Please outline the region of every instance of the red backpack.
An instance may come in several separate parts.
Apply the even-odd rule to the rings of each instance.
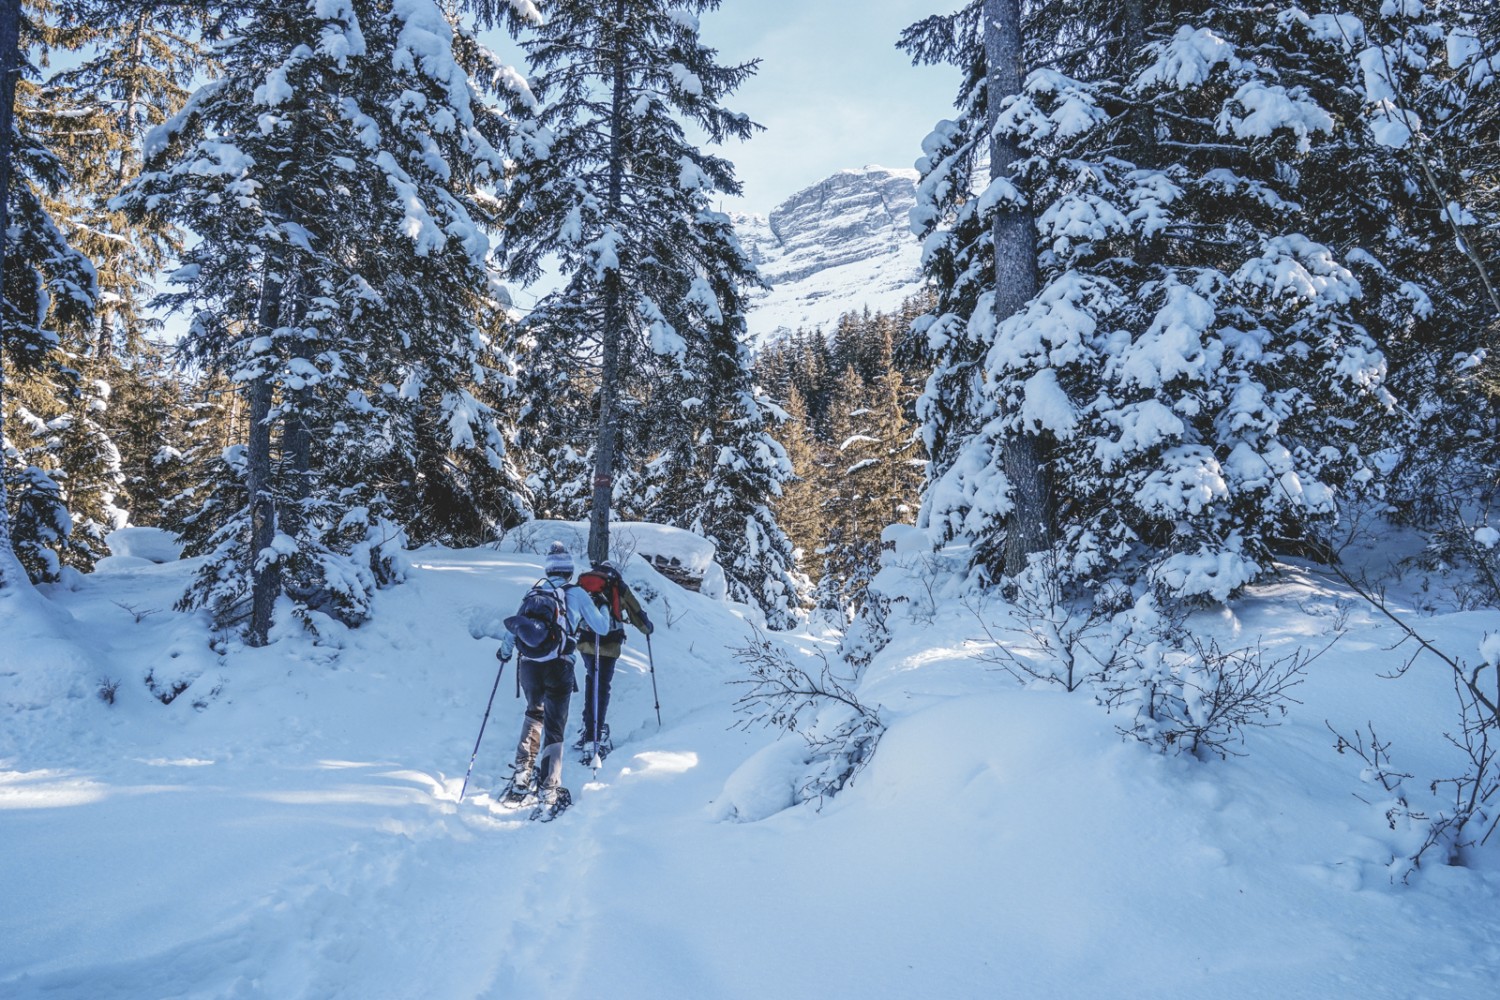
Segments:
[[[606,564],[595,567],[577,576],[577,585],[590,594],[602,594],[610,610],[611,616],[616,621],[623,620],[622,601],[623,582],[618,570]]]

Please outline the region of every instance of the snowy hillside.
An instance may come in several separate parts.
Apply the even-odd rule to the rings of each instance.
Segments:
[[[787,808],[805,768],[801,741],[733,728],[743,669],[732,653],[751,633],[736,607],[676,588],[635,557],[626,570],[660,628],[652,641],[663,722],[657,726],[645,645],[632,633],[611,713],[619,747],[596,777],[569,764],[576,805],[551,825],[526,822],[493,800],[520,718],[509,668],[502,678],[468,797],[456,799],[496,671],[491,635],[541,569],[530,552],[419,550],[408,583],[378,594],[375,620],[323,648],[286,629],[269,648],[212,650],[202,620],[168,611],[194,568],[141,547],[67,588],[0,596],[0,887],[0,997],[27,998],[704,998],[1343,998],[1488,998],[1500,968],[1500,844],[1487,847],[1471,868],[1427,867],[1402,886],[1387,865],[1406,844],[1324,726],[1374,726],[1417,775],[1443,775],[1453,752],[1441,739],[1454,692],[1441,671],[1423,662],[1398,681],[1379,677],[1401,662],[1391,629],[1314,573],[1292,569],[1201,627],[1229,642],[1319,646],[1341,617],[1352,631],[1310,670],[1284,726],[1251,732],[1242,757],[1204,762],[1158,755],[1115,734],[1116,721],[1082,695],[1023,689],[983,657],[978,614],[999,620],[998,606],[968,607],[914,585],[897,611],[898,637],[871,665],[857,692],[888,724],[874,761],[837,799]],[[1469,651],[1497,621],[1489,611],[1423,619],[1441,641]],[[791,646],[810,653],[824,644],[805,635]],[[104,682],[118,682],[111,705],[97,697]]]
[[[758,343],[780,331],[822,326],[829,330],[844,311],[891,311],[921,289],[920,243],[911,233],[907,214],[915,202],[916,171],[869,166],[862,169],[842,171],[788,198],[767,216],[737,215],[734,219],[741,241],[773,289],[751,295],[747,325]]]

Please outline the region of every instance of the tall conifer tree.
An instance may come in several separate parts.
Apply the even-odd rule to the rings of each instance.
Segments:
[[[0,202],[0,391],[0,503],[0,586],[21,574],[12,561],[18,554],[32,578],[55,579],[63,564],[77,561],[87,567],[98,549],[98,533],[75,521],[70,506],[75,497],[56,458],[69,436],[81,441],[91,457],[109,461],[107,442],[101,451],[94,423],[93,388],[72,363],[63,334],[88,328],[99,295],[94,267],[73,244],[48,208],[69,183],[68,170],[48,141],[58,138],[44,129],[58,109],[48,93],[21,75],[36,76],[30,62],[43,38],[36,21],[25,18],[20,3],[6,3],[0,17]]]
[[[756,125],[720,104],[754,69],[754,64],[723,66],[698,37],[699,14],[716,9],[720,0],[607,0],[603,3],[558,0],[526,46],[540,108],[537,125],[519,140],[506,243],[511,273],[525,282],[539,276],[545,259],[555,251],[564,286],[539,302],[528,323],[538,349],[528,360],[532,385],[550,390],[530,403],[531,422],[586,419],[595,432],[589,451],[590,559],[607,558],[611,509],[701,529],[714,537],[736,597],[757,602],[777,624],[790,620],[790,545],[770,514],[770,505],[788,471],[751,385],[745,351],[742,288],[758,281],[726,215],[711,208],[714,193],[739,193],[731,164],[689,142],[683,126],[701,127],[713,144],[748,136]]]
[[[221,76],[203,87],[147,144],[147,170],[121,202],[138,215],[165,212],[201,236],[174,277],[183,288],[168,301],[199,307],[189,336],[193,352],[245,386],[250,430],[243,451],[231,450],[222,484],[242,483],[243,503],[223,505],[211,560],[189,602],[209,604],[223,621],[244,620],[250,643],[266,642],[275,603],[284,590],[306,616],[317,610],[352,623],[367,617],[371,590],[395,572],[391,559],[406,526],[452,516],[506,519],[523,514],[521,486],[507,458],[501,416],[476,393],[508,374],[492,340],[500,307],[487,266],[492,200],[481,193],[502,183],[504,166],[471,80],[456,58],[454,29],[434,0],[333,0],[315,5],[230,4],[222,13]]]
[[[1120,30],[1107,45],[1077,45],[1106,20],[1089,18],[1084,4],[1054,4],[1056,35],[1030,39],[1032,61],[1044,50],[1055,56],[1008,96],[970,74],[960,122],[942,124],[929,142],[916,220],[929,232],[929,261],[935,277],[974,297],[948,292],[925,329],[939,365],[924,402],[929,438],[940,446],[923,514],[940,535],[971,539],[992,571],[1017,569],[1007,538],[1018,493],[1006,443],[1030,437],[1045,443],[1053,497],[1067,514],[1057,525],[1063,573],[1076,581],[1123,575],[1173,597],[1226,596],[1267,568],[1277,539],[1315,539],[1336,517],[1338,498],[1375,473],[1368,459],[1391,412],[1383,358],[1362,322],[1360,284],[1333,250],[1310,237],[1317,223],[1302,207],[1301,177],[1332,140],[1336,124],[1327,107],[1339,97],[1305,70],[1323,29],[1268,11],[1185,4],[1157,5],[1155,18],[1108,15]],[[1033,217],[1040,290],[1026,301],[1002,304],[1006,281],[991,289],[969,278],[988,251],[984,218],[1022,209]],[[906,37],[915,56],[952,56],[971,70],[993,22],[972,5],[962,16],[925,22]],[[991,122],[1020,155],[976,197],[968,184],[981,142],[980,121]]]

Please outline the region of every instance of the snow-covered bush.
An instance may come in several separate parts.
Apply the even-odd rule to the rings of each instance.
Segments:
[[[1239,754],[1233,744],[1243,743],[1245,729],[1274,726],[1296,700],[1289,692],[1301,682],[1308,664],[1325,650],[1310,651],[1300,648],[1270,659],[1261,643],[1225,650],[1216,640],[1188,627],[1185,616],[1161,613],[1147,595],[1113,618],[1106,641],[1112,653],[1109,668],[1097,682],[1096,695],[1109,711],[1130,716],[1117,730],[1164,752],[1189,753],[1196,756]]]
[[[1028,570],[1014,579],[998,615],[985,613],[977,598],[964,599],[988,639],[990,649],[979,656],[1025,683],[1040,683],[1089,692],[1109,713],[1129,716],[1117,731],[1163,751],[1198,756],[1233,754],[1246,729],[1273,726],[1295,700],[1289,691],[1300,683],[1306,666],[1323,651],[1298,650],[1271,658],[1260,643],[1227,650],[1189,626],[1190,610],[1183,601],[1160,605],[1151,587],[1108,587],[1087,593],[1062,586],[1053,555],[1035,556]]]
[[[967,603],[994,647],[982,657],[1024,682],[1033,680],[1058,685],[1070,692],[1082,687],[1099,685],[1114,662],[1114,649],[1099,641],[1114,617],[1130,599],[1129,591],[1120,587],[1104,587],[1091,599],[1066,595],[1058,574],[1056,553],[1049,553],[1033,558],[1028,570],[1014,579],[1008,590],[1008,616],[1014,625],[992,625],[975,602]],[[1018,638],[1019,642],[1006,641],[1006,635]]]
[[[783,647],[756,629],[750,641],[734,650],[736,659],[748,668],[750,677],[734,682],[748,689],[735,702],[743,726],[762,725],[798,734],[805,740],[809,752],[806,771],[796,793],[797,801],[822,800],[840,793],[872,758],[886,726],[879,708],[864,705],[853,691],[857,677],[839,677],[828,658],[820,653],[816,674],[795,662]]]

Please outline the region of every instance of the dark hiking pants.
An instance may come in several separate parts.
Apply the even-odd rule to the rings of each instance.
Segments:
[[[538,770],[539,785],[544,792],[557,789],[561,781],[563,742],[571,694],[576,686],[572,658],[568,657],[539,662],[520,658],[518,666],[518,680],[526,702],[525,719],[516,752],[516,769],[519,774],[535,765]]]
[[[595,656],[583,654],[586,670],[585,698],[583,709],[583,738],[592,742],[595,738],[595,712],[597,687],[597,721],[601,731],[606,722],[612,682],[618,657],[600,655],[597,659],[597,671]]]

